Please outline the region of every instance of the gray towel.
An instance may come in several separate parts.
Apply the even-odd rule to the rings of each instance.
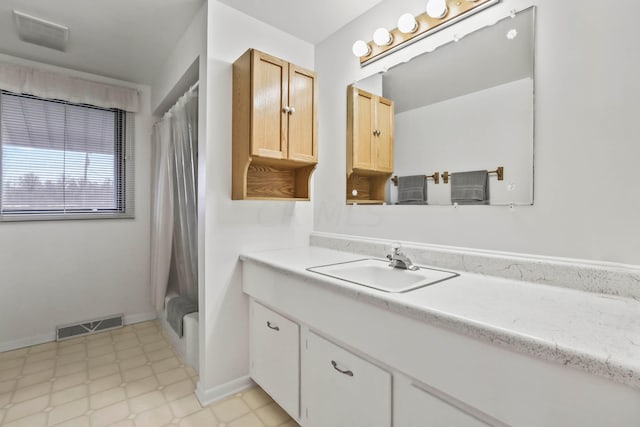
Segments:
[[[427,204],[427,188],[426,177],[423,175],[415,175],[413,176],[402,176],[398,178],[398,200],[397,204],[402,205],[422,205]]]
[[[167,320],[173,330],[177,333],[179,337],[183,337],[183,317],[188,314],[198,311],[198,303],[192,301],[188,298],[184,296],[178,296],[169,300],[167,307]]]
[[[480,171],[458,172],[451,175],[451,202],[461,205],[488,205],[490,202],[488,173],[485,169]]]

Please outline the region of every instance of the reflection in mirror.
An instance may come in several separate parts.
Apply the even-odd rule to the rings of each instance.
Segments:
[[[353,126],[362,126],[351,119],[358,117],[357,102],[353,104],[353,92],[369,93],[393,101],[393,173],[386,176],[384,198],[387,204],[416,204],[449,205],[453,202],[461,204],[526,205],[533,203],[534,61],[534,22],[535,8],[531,7],[492,26],[483,28],[432,52],[423,54],[382,73],[357,82],[350,90],[348,161],[353,150]],[[415,200],[421,185],[416,176],[425,177],[425,200]],[[349,196],[354,181],[347,178],[347,199],[358,203],[357,197]],[[371,155],[375,157],[375,133]],[[474,171],[487,171],[491,173],[467,174]],[[503,177],[496,173],[502,167]]]

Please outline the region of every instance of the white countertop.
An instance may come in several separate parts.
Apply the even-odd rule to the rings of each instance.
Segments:
[[[311,246],[252,253],[240,255],[243,261],[258,263],[286,273],[305,277],[315,283],[354,298],[424,322],[433,324],[523,353],[570,366],[623,383],[640,390],[640,300],[612,296],[457,271],[461,276],[406,293],[387,293],[307,271],[311,267],[366,258],[362,255]]]

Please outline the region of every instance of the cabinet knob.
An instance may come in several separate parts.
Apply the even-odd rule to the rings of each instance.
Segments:
[[[289,114],[294,114],[295,112],[295,108],[293,107],[289,107]]]
[[[288,106],[284,106],[286,107],[283,107],[283,112],[287,114],[289,114],[291,110],[292,109]]]

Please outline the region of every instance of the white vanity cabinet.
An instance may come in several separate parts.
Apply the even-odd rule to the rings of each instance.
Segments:
[[[257,383],[286,411],[293,417],[297,419],[299,415],[299,393],[300,351],[300,328],[298,324],[265,307],[252,299],[250,303],[250,371],[252,379]]]
[[[283,269],[281,259],[294,264],[298,252],[287,252],[273,261],[274,267],[261,259],[243,263],[243,291],[251,297],[251,377],[304,427],[371,427],[384,426],[403,427],[475,426],[562,427],[638,426],[640,418],[640,395],[638,390],[616,381],[516,351],[507,346],[455,332],[443,326],[404,315],[402,306],[391,307],[373,291],[354,293],[350,287],[340,288],[331,281],[305,273],[302,267]],[[324,265],[336,261],[332,259],[312,260],[302,251],[300,265]],[[281,329],[275,332],[266,322]]]
[[[377,366],[355,355],[310,331],[303,336],[301,381],[302,385],[302,423],[306,427],[390,427],[392,398],[391,389],[391,374]]]

